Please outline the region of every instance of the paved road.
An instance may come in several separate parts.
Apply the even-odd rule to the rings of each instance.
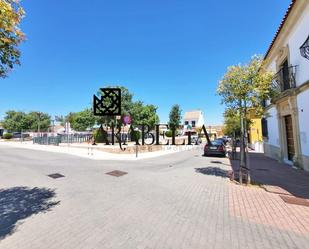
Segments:
[[[201,156],[201,150],[186,151],[157,158],[134,161],[97,161],[56,153],[0,147],[0,248],[18,249],[53,248],[104,248],[123,249],[136,248],[161,249],[170,248],[181,249],[210,248],[309,248],[309,229],[306,225],[309,220],[309,208],[287,206],[280,198],[257,187],[242,187],[230,182],[225,176],[230,167],[227,158],[206,158]],[[105,174],[114,170],[120,170],[129,173],[119,178]],[[54,180],[46,175],[59,173],[65,176]]]

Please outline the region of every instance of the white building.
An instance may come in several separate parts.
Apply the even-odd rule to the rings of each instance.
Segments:
[[[204,119],[203,112],[199,110],[193,110],[195,111],[191,111],[185,112],[184,117],[183,126],[184,124],[184,131],[189,131],[187,130],[195,131],[195,128],[198,127],[202,127],[204,124]]]
[[[263,132],[266,155],[284,162],[304,168],[305,170],[309,170],[309,46],[309,0],[293,0],[290,5],[270,46],[265,56],[266,63],[265,70],[276,72],[273,82],[273,86],[277,88],[280,94],[270,102],[266,103],[269,116],[263,122]]]

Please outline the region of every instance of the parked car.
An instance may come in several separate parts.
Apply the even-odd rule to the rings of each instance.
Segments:
[[[223,142],[225,146],[227,144],[228,140],[227,138],[221,137],[223,138],[218,138],[215,140],[219,140]]]
[[[15,132],[12,134],[12,138],[22,138],[20,137],[24,138],[29,137],[29,134],[27,133]]]
[[[214,155],[223,156],[225,157],[226,155],[226,149],[225,145],[223,141],[219,139],[212,141],[211,144],[206,144],[204,148],[204,156]]]

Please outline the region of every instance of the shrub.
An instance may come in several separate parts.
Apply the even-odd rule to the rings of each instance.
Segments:
[[[130,136],[131,134],[131,141],[135,141],[140,139],[141,137],[141,133],[138,131],[131,131]]]
[[[99,129],[95,131],[94,131],[93,135],[96,143],[104,143],[108,140],[108,136],[107,132],[103,129]]]
[[[5,133],[4,135],[3,133],[3,138],[6,139],[10,139],[14,136],[10,133]]]
[[[172,130],[169,130],[165,132],[165,136],[168,137],[172,137]]]

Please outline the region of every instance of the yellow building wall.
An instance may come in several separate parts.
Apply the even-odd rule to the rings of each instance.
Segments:
[[[263,137],[262,136],[262,128],[261,119],[259,118],[253,118],[255,119],[251,119],[251,124],[249,134],[250,143],[252,143],[252,144],[258,141],[262,141]]]

